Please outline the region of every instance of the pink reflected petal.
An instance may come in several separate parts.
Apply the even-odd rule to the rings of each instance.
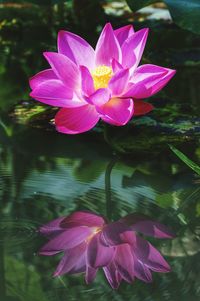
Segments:
[[[79,71],[77,66],[68,58],[64,55],[58,53],[50,52],[44,52],[44,55],[47,60],[58,78],[60,78],[66,86],[66,88],[73,89],[77,89],[78,87],[80,78],[79,77]]]
[[[89,266],[87,266],[86,271],[85,280],[87,284],[89,284],[94,281],[95,278],[97,273],[98,269],[93,268]]]
[[[72,249],[67,250],[61,260],[55,272],[54,271],[54,276],[60,276],[71,271],[77,264],[77,262],[81,256],[85,255],[84,253],[86,249],[86,245],[87,244],[83,243],[77,246]]]
[[[134,263],[132,253],[129,244],[121,244],[123,245],[118,245],[116,249],[116,252],[114,260],[116,267],[122,278],[126,281],[130,283],[134,280]]]
[[[86,252],[84,252],[79,256],[81,257],[77,258],[76,263],[73,267],[68,273],[69,274],[74,274],[86,272]]]
[[[122,27],[121,27],[115,30],[114,29],[114,33],[117,38],[120,45],[121,46],[122,46],[126,39],[130,37],[130,36],[134,34],[133,26],[131,25],[127,25]]]
[[[70,229],[68,229],[63,232],[62,232],[54,238],[50,240],[47,244],[42,247],[40,251],[40,254],[43,254],[45,252],[58,251],[62,252],[61,251],[73,248],[83,242],[91,233],[91,232],[90,228],[81,226],[83,227],[74,227]]]
[[[121,60],[121,51],[119,43],[113,31],[112,27],[110,23],[107,23],[103,29],[97,43],[95,51],[96,56],[95,60],[96,62],[96,66],[101,65],[103,65],[110,66],[113,58],[120,62]]]
[[[127,124],[130,119],[132,118],[134,111],[134,109],[133,100],[128,98],[113,98],[107,103],[103,106],[99,108],[97,108],[99,113],[101,114],[101,119],[108,123],[113,124],[111,125],[121,126]]]
[[[135,99],[134,102],[134,116],[137,116],[144,115],[150,112],[154,109],[153,105],[147,102],[143,102],[145,101]]]
[[[67,88],[60,80],[49,80],[42,83],[35,88],[30,94],[31,97],[43,103],[48,104],[52,106],[65,107],[72,106],[80,106],[81,104],[82,103],[76,101],[72,101],[73,95],[73,94],[72,90]]]
[[[117,289],[119,286],[122,279],[122,278],[118,271],[117,270],[116,266],[115,265],[113,260],[110,264],[105,267],[103,267],[103,270],[107,279],[109,283],[113,289]]]
[[[136,32],[127,39],[124,43],[122,47],[122,64],[124,68],[131,68],[131,71],[134,71],[137,67],[141,59],[145,46],[148,34],[148,29],[146,28]]]
[[[131,227],[134,231],[137,231],[143,233],[144,235],[153,236],[153,237],[165,239],[166,238],[174,238],[175,236],[170,229],[169,230],[166,226],[154,221],[148,220],[150,221],[144,221],[138,222]]]
[[[74,34],[66,31],[60,31],[58,34],[58,52],[66,56],[77,65],[81,65],[85,66],[90,69],[92,69],[96,66],[94,64],[95,58],[95,53],[93,48],[83,39],[77,35]]]
[[[153,281],[151,272],[150,271],[141,261],[137,260],[136,256],[135,258],[134,256],[134,273],[135,277],[136,277],[141,280],[148,283]]]
[[[89,97],[89,101],[96,106],[101,106],[107,103],[110,99],[111,95],[109,89],[105,88],[101,88],[97,90]]]
[[[175,236],[174,234],[169,228],[162,224],[156,221],[151,220],[149,217],[141,214],[132,213],[120,219],[120,221],[130,227],[132,230],[140,232],[146,235],[152,236],[158,238],[174,238]]]
[[[84,132],[85,132],[91,129],[96,125],[99,120],[99,115],[96,111],[94,106],[90,105],[84,105],[84,106],[77,108],[66,108],[60,109],[60,111],[56,114],[55,119],[56,129],[60,132],[67,134],[78,134]]]
[[[118,222],[113,222],[104,226],[104,227],[100,236],[100,239],[103,244],[107,246],[114,246],[120,244],[121,244],[124,242],[123,237],[124,237],[124,233],[129,232],[132,234],[133,232],[125,223],[121,223],[117,221]]]
[[[44,250],[42,250],[38,252],[39,255],[46,256],[53,256],[61,252],[60,250],[51,250],[53,251],[47,250],[42,251]]]
[[[147,267],[156,272],[168,272],[170,271],[170,267],[169,265],[160,253],[160,252],[153,247],[150,243],[138,236],[136,238],[136,246],[133,247],[133,251],[138,260],[140,261],[147,266]]]
[[[94,236],[90,241],[88,245],[87,254],[87,261],[90,267],[97,268],[101,267],[106,266],[111,262],[113,257],[115,253],[115,248],[113,247],[108,247],[102,244],[101,240],[100,239],[100,235],[99,233],[95,235]]]
[[[102,227],[105,223],[105,221],[103,217],[97,214],[85,211],[78,211],[69,215],[69,216],[62,220],[62,222],[60,226],[63,228],[68,228],[74,226],[79,226],[98,227]]]
[[[112,92],[112,96],[120,96],[122,93],[126,88],[128,83],[129,75],[129,69],[124,69],[115,73],[115,74],[111,79],[109,82],[109,87]]]
[[[38,73],[34,76],[29,79],[29,83],[32,90],[36,88],[37,86],[46,81],[53,79],[58,79],[58,77],[57,77],[52,69],[48,69],[43,71],[42,71]]]
[[[82,89],[84,95],[89,96],[95,92],[93,79],[87,67],[83,66],[80,66],[81,75],[81,79]]]
[[[64,217],[60,217],[40,227],[39,232],[44,235],[48,237],[52,237],[51,236],[56,234],[60,232],[58,231],[63,231],[63,229],[60,224],[61,224],[61,222],[66,218]]]

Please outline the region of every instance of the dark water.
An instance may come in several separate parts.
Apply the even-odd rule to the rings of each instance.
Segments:
[[[169,86],[153,100],[156,110],[146,118],[137,120],[138,125],[119,129],[107,128],[104,133],[101,124],[97,129],[90,133],[72,137],[56,133],[49,122],[54,113],[46,111],[44,115],[30,113],[37,103],[29,105],[27,77],[42,69],[44,63],[41,58],[41,50],[54,49],[57,25],[49,28],[45,18],[40,18],[34,10],[19,11],[17,16],[11,10],[0,11],[6,20],[13,20],[15,15],[17,23],[1,27],[1,43],[2,49],[0,67],[1,86],[0,91],[0,301],[37,301],[96,300],[167,301],[200,301],[200,178],[170,151],[167,142],[175,143],[197,163],[200,163],[199,130],[199,69],[197,63],[199,57],[196,49],[197,37],[167,24],[160,25],[152,23],[152,34],[146,52],[146,59],[152,62],[178,69],[177,76]],[[153,244],[161,251],[172,267],[172,272],[168,274],[154,273],[154,283],[146,284],[137,279],[132,285],[123,283],[117,291],[112,290],[100,271],[94,283],[88,286],[84,282],[84,275],[68,276],[54,279],[52,276],[60,257],[39,257],[36,252],[46,241],[36,233],[39,226],[59,216],[83,209],[90,210],[100,214],[109,215],[116,219],[131,212],[144,213],[171,227],[178,237],[172,241],[152,239]],[[90,27],[83,24],[75,26],[75,31],[88,34]],[[88,38],[92,42],[96,36],[92,31]],[[113,19],[114,24],[119,25],[125,21]],[[70,17],[65,26],[72,27]],[[103,20],[90,20],[95,23]],[[37,41],[35,36],[38,32]]]

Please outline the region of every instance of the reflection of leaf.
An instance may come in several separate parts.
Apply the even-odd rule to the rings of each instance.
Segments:
[[[127,0],[128,5],[129,5],[132,10],[136,11],[144,7],[152,4],[159,1],[155,0]]]
[[[191,160],[185,155],[180,151],[173,146],[171,145],[169,145],[170,148],[180,159],[194,171],[199,175],[200,175],[200,166],[199,166],[194,162]]]
[[[160,207],[161,206],[163,208],[168,208],[173,206],[174,201],[172,192],[167,192],[169,193],[160,194],[162,195],[158,194],[156,197],[156,201]]]
[[[199,19],[200,21],[200,1],[198,0],[163,0],[163,1],[168,7],[172,17],[175,23],[181,27],[192,31],[196,33],[200,34]],[[127,0],[127,2],[132,10],[136,11],[142,8],[143,7],[147,6],[156,2],[160,2],[161,1],[151,0]]]
[[[6,260],[6,276],[8,283],[12,283],[12,285],[8,285],[8,293],[13,296],[21,298],[16,300],[25,301],[46,301],[47,299],[44,294],[42,288],[40,280],[40,275],[36,272],[34,268],[29,266],[25,264],[19,260],[19,261],[11,257],[7,257]]]

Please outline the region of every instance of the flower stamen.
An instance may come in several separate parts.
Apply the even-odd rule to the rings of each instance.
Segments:
[[[102,65],[97,67],[93,70],[92,75],[95,89],[104,88],[106,88],[108,85],[109,81],[111,78],[113,74],[112,68],[104,65]]]

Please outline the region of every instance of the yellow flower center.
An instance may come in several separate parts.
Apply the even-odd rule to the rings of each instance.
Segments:
[[[94,82],[94,85],[95,89],[104,88],[106,88],[108,85],[108,83],[112,76],[113,75],[112,68],[104,65],[102,65],[95,68],[92,73],[92,77]]]

